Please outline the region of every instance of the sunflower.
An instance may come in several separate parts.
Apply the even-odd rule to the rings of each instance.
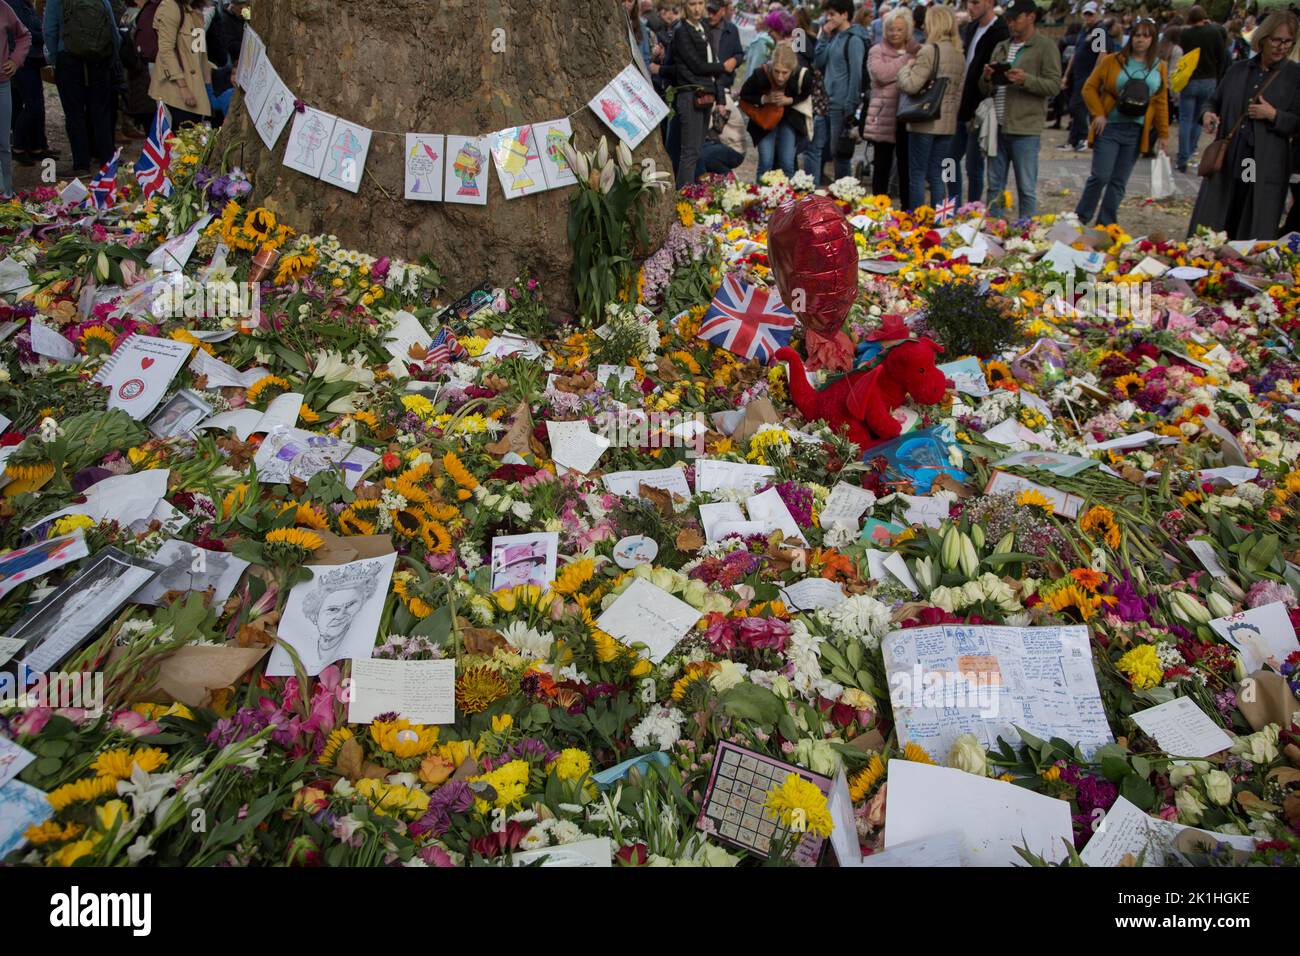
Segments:
[[[1004,386],[1015,379],[1008,364],[997,360],[986,362],[985,371],[987,383],[992,388],[999,388]]]
[[[84,351],[88,354],[104,354],[113,350],[116,342],[116,336],[111,330],[101,326],[91,326],[83,329],[80,339]]]
[[[459,488],[456,495],[462,500],[466,500],[478,485],[478,481],[454,452],[448,451],[443,457],[442,462],[445,473],[452,479]]]
[[[302,404],[299,410],[299,420],[305,423],[310,424],[317,423],[320,419],[319,414],[312,409],[307,404]]]
[[[902,759],[915,762],[934,765],[936,763],[922,746],[913,742],[906,743],[906,745],[902,754]]]
[[[591,640],[594,648],[597,661],[603,663],[609,663],[617,659],[623,652],[624,646],[613,637],[606,632],[593,626],[591,630]]]
[[[1049,515],[1054,513],[1055,503],[1036,489],[1027,489],[1020,492],[1015,499],[1018,505],[1029,507],[1037,507]]]
[[[851,800],[856,803],[861,802],[871,792],[879,781],[884,777],[886,770],[884,763],[879,755],[873,755],[867,765],[851,777],[849,781]]]
[[[363,513],[371,513],[372,517],[379,511],[381,504],[378,499],[360,500],[355,501],[341,512],[338,516],[339,527],[344,534],[363,535],[370,535],[376,533],[376,525],[374,520],[363,517]]]
[[[1118,394],[1126,399],[1131,399],[1145,388],[1145,382],[1140,376],[1130,373],[1117,378],[1113,383],[1113,387]]]
[[[24,838],[34,845],[42,845],[53,842],[64,842],[74,838],[84,831],[84,825],[76,823],[61,824],[48,820],[41,824],[29,826],[24,833]]]
[[[166,763],[167,757],[165,752],[157,748],[140,749],[133,753],[127,748],[118,748],[101,753],[89,766],[100,776],[120,780],[129,779],[135,766],[147,773],[151,773]]]
[[[1101,596],[1088,593],[1074,582],[1059,588],[1044,596],[1044,602],[1054,613],[1077,617],[1082,622],[1088,621],[1095,615],[1102,602]],[[1074,615],[1069,614],[1073,611]]]
[[[53,478],[55,470],[53,464],[46,461],[21,464],[10,461],[5,468],[4,475],[9,481],[4,490],[5,496],[9,497],[36,490]]]
[[[294,524],[299,527],[305,527],[317,530],[324,530],[329,527],[323,511],[320,507],[306,503],[297,503],[294,509]]]
[[[467,669],[456,682],[455,691],[456,706],[462,712],[468,714],[480,713],[497,700],[507,695],[509,691],[507,684],[497,673],[485,667],[474,666]]]
[[[1089,509],[1079,521],[1079,527],[1082,532],[1090,537],[1098,538],[1113,549],[1119,546],[1121,538],[1121,534],[1113,513],[1103,506],[1097,505]]]
[[[376,720],[372,722],[369,732],[372,740],[384,751],[400,759],[404,759],[425,755],[436,745],[440,729],[436,726],[427,726],[410,723],[405,717],[390,721]]]
[[[693,685],[702,682],[707,682],[711,674],[720,669],[720,663],[713,661],[699,661],[688,665],[684,676],[676,680],[671,693],[672,699],[679,702],[683,700]]]
[[[318,759],[318,764],[324,766],[332,766],[341,748],[346,742],[354,737],[353,732],[345,727],[340,727],[330,733]]]
[[[323,546],[323,540],[314,533],[297,528],[283,528],[268,532],[264,539],[265,544],[283,544],[301,548],[310,552],[314,552]]]
[[[409,583],[411,576],[409,572],[398,572],[392,578],[392,588],[408,611],[416,618],[423,619],[429,616],[435,610],[418,596],[411,594],[409,588]]]
[[[282,285],[302,279],[319,263],[319,256],[314,246],[308,246],[307,250],[292,253],[283,257],[279,262],[274,281],[276,285]]]
[[[292,385],[289,381],[279,376],[269,374],[257,380],[246,390],[245,397],[246,402],[250,404],[256,404],[265,392],[269,389],[278,389],[282,392],[287,392]]]
[[[553,592],[563,595],[572,595],[594,576],[594,560],[589,557],[567,563],[557,576],[552,588]]]
[[[85,777],[61,786],[47,794],[47,800],[55,812],[61,812],[76,802],[92,802],[117,791],[118,778],[97,775],[96,777]]]

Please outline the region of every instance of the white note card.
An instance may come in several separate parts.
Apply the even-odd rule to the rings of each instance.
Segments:
[[[1189,697],[1181,697],[1134,714],[1133,719],[1144,732],[1154,739],[1164,752],[1173,756],[1192,758],[1204,758],[1229,748],[1233,739]]]
[[[638,578],[596,619],[597,627],[626,644],[643,643],[650,649],[649,657],[656,664],[661,662],[702,616],[701,612],[648,581]]]
[[[398,660],[375,658],[357,658],[352,661],[351,690],[348,717],[348,723],[371,724],[380,713],[395,712],[412,723],[424,725],[451,724],[455,722],[455,663],[454,659],[438,660]]]

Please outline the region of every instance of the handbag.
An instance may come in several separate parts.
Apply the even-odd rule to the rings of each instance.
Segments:
[[[911,123],[929,122],[940,118],[941,108],[948,81],[946,77],[937,77],[940,56],[941,52],[937,44],[934,44],[935,58],[927,83],[917,94],[901,93],[897,111],[897,121]]]
[[[771,131],[779,124],[784,114],[785,107],[781,105],[772,103],[765,103],[755,104],[741,99],[739,103],[740,111],[765,131]],[[769,82],[771,78],[767,67],[762,68],[767,71]]]
[[[702,110],[710,110],[716,105],[716,94],[711,92],[698,91],[694,93],[694,104],[697,109]]]
[[[1205,147],[1198,162],[1197,173],[1199,177],[1208,178],[1220,172],[1227,160],[1229,145],[1239,131],[1248,114],[1247,110],[1243,110],[1227,137],[1214,140]],[[1275,69],[1271,76],[1261,85],[1255,95],[1261,96],[1278,74],[1283,71]]]

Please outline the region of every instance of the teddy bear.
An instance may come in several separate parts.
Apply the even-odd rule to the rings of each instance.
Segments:
[[[773,360],[790,362],[790,393],[795,405],[807,420],[825,420],[836,433],[847,431],[848,438],[863,450],[901,434],[901,423],[891,415],[893,410],[903,405],[909,396],[919,404],[939,404],[951,383],[936,365],[936,355],[943,352],[943,347],[927,337],[915,338],[898,317],[889,316],[882,327],[867,337],[882,347],[869,367],[844,375],[819,392],[808,383],[801,356],[791,348],[780,348]]]

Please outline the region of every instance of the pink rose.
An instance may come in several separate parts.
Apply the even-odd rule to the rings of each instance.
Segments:
[[[111,722],[113,727],[137,737],[150,736],[158,733],[162,730],[159,724],[130,709],[123,709],[114,714]]]

